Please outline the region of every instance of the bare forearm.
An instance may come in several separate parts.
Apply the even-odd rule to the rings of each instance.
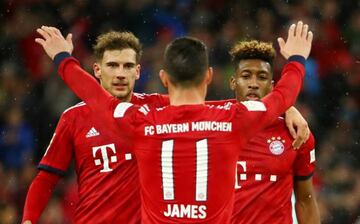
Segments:
[[[295,204],[296,214],[298,221],[299,224],[320,224],[320,217],[318,207],[315,198],[313,198],[310,194],[310,197],[305,201],[297,201]]]

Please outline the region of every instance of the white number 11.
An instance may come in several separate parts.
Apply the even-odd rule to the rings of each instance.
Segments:
[[[207,193],[208,171],[208,149],[207,138],[196,142],[196,201],[207,201]],[[163,187],[163,200],[175,200],[174,185],[173,158],[174,140],[162,141],[161,156],[162,183]]]

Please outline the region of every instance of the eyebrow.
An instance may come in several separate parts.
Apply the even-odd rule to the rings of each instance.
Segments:
[[[105,63],[106,65],[117,64],[125,64],[123,65],[127,64],[130,65],[128,64],[132,65],[136,65],[136,63],[134,62],[119,62],[113,61],[109,61]]]

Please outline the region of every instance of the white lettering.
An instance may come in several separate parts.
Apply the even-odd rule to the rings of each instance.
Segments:
[[[167,207],[167,211],[164,211],[164,216],[169,217],[183,218],[200,219],[205,219],[207,214],[206,213],[206,206],[204,205],[193,205],[175,204],[168,204]]]
[[[167,211],[164,211],[164,216],[166,217],[170,217],[171,213],[171,204],[168,204],[167,207]]]
[[[181,205],[181,210],[180,208],[181,213],[181,217],[185,217],[190,218],[191,216],[191,206],[186,206],[182,204]]]
[[[200,219],[205,219],[206,217],[206,206],[205,205],[201,205],[200,207],[199,205],[199,213],[200,213],[198,217]]]
[[[224,122],[206,121],[201,121],[199,122],[192,122],[192,131],[216,131],[227,132],[231,132],[232,130],[232,123],[230,122]]]
[[[158,134],[162,134],[179,133],[188,132],[189,130],[189,123],[184,123],[180,124],[168,124],[156,125],[156,133]]]
[[[145,134],[145,136],[152,135],[154,135],[154,126],[145,126],[144,130]]]
[[[231,132],[232,130],[232,123],[230,122],[207,121],[200,121],[198,122],[187,123],[173,124],[160,124],[153,126],[145,126],[144,128],[144,132],[145,136],[153,135],[158,134],[156,135],[166,134],[179,133],[183,133],[191,131],[204,131],[225,132]]]

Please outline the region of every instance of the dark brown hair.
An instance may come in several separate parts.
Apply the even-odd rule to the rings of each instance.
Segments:
[[[189,86],[196,86],[201,83],[204,78],[205,73],[208,68],[208,53],[206,45],[201,41],[195,38],[189,37],[182,37],[176,39],[169,44],[166,48],[164,55],[164,69],[169,75],[171,80],[174,85]]]
[[[136,53],[136,62],[139,64],[142,53],[142,47],[139,40],[133,33],[129,32],[123,32],[112,31],[99,35],[96,40],[96,44],[93,47],[95,57],[97,61],[101,61],[103,57],[104,52],[107,50],[122,50],[128,48],[129,48],[133,49]]]

